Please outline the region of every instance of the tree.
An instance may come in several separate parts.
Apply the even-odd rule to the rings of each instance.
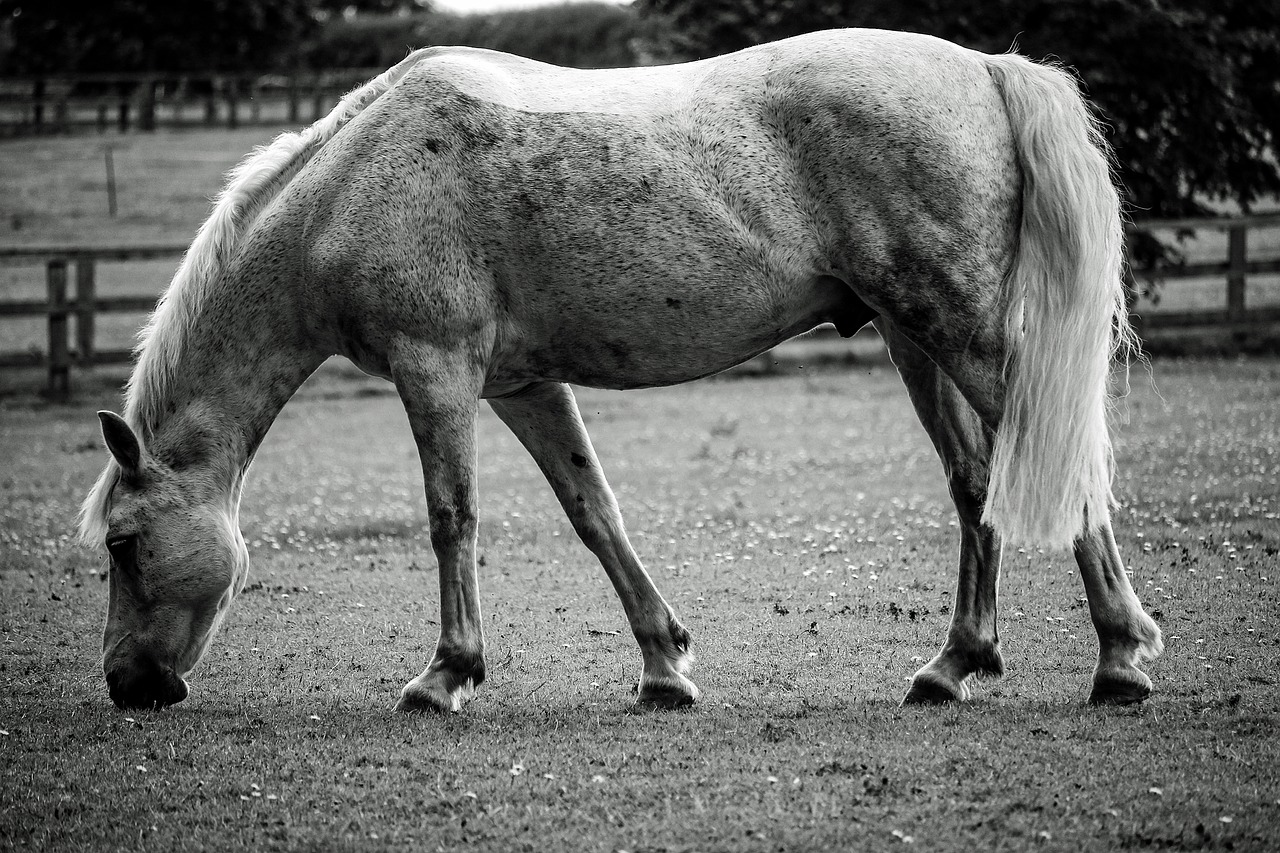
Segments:
[[[990,53],[1014,47],[1033,58],[1054,58],[1076,71],[1105,121],[1132,213],[1143,216],[1205,215],[1212,201],[1232,201],[1247,209],[1261,199],[1280,193],[1277,147],[1280,130],[1280,3],[1249,0],[870,0],[636,0],[642,11],[667,17],[678,34],[673,48],[690,58],[715,54],[820,28],[862,26],[926,32]]]
[[[4,73],[31,73],[109,71],[258,70],[283,64],[295,42],[315,25],[311,0],[114,0],[106,4],[89,0],[0,0],[0,21],[7,22],[9,49],[0,60]]]

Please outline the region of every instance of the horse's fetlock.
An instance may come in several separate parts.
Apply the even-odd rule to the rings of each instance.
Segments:
[[[683,654],[687,654],[692,644],[692,638],[688,630],[672,615],[669,620],[669,629],[671,640],[677,651]]]
[[[475,686],[481,685],[486,676],[486,666],[483,649],[469,646],[442,644],[437,648],[430,669],[448,673],[451,678],[457,685],[469,681]]]

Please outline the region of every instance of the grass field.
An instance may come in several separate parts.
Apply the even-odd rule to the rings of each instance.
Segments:
[[[102,556],[72,542],[72,515],[102,461],[93,410],[114,400],[85,398],[67,407],[8,401],[0,411],[0,764],[0,840],[11,849],[769,850],[846,849],[994,850],[1273,849],[1280,847],[1280,567],[1280,360],[1156,361],[1153,384],[1137,374],[1120,433],[1117,534],[1141,597],[1166,631],[1167,653],[1150,667],[1157,691],[1143,707],[1098,710],[1084,705],[1096,645],[1072,562],[1061,554],[1007,553],[1000,625],[1009,671],[962,707],[898,708],[908,675],[937,649],[949,616],[956,532],[939,467],[891,369],[879,366],[626,393],[580,391],[580,401],[640,553],[695,639],[702,703],[687,711],[636,715],[629,706],[640,658],[605,576],[574,536],[533,463],[486,409],[481,420],[481,579],[491,677],[460,716],[394,716],[399,687],[424,666],[436,640],[437,596],[414,449],[397,399],[327,370],[287,407],[257,457],[241,517],[253,564],[249,585],[193,681],[189,700],[164,712],[119,713],[109,703],[97,659],[106,597]]]

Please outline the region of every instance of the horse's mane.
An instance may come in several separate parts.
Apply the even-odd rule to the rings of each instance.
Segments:
[[[126,386],[124,417],[145,445],[160,422],[174,364],[198,311],[246,233],[266,206],[340,129],[399,80],[427,51],[421,49],[369,82],[348,93],[330,113],[302,131],[282,133],[271,142],[254,150],[228,174],[226,184],[214,203],[213,210],[194,238],[171,282],[138,337],[135,353],[137,363]],[[108,465],[88,495],[80,513],[80,535],[85,544],[95,544],[105,536],[110,494],[119,477],[119,470],[114,461]]]

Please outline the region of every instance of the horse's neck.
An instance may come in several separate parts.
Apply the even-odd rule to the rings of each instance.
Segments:
[[[257,287],[242,281],[234,294],[224,290],[206,295],[201,304],[187,307],[187,321],[155,333],[147,344],[158,352],[145,354],[134,382],[138,403],[136,415],[152,453],[172,465],[195,459],[225,469],[237,479],[287,400],[325,358],[303,337],[289,293],[274,282]]]

